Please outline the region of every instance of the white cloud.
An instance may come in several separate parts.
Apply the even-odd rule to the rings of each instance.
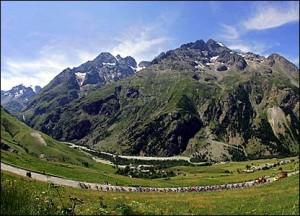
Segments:
[[[265,55],[266,49],[267,51],[270,47],[263,43],[255,41],[248,42],[241,40],[237,40],[239,41],[232,41],[226,46],[229,48],[233,50],[238,50],[244,52],[251,52],[262,55]]]
[[[236,28],[232,26],[224,24],[221,24],[222,28],[221,38],[222,38],[226,40],[234,40],[239,38],[240,36],[240,34]]]
[[[228,45],[227,47],[233,50],[236,50],[244,52],[250,52],[251,50],[250,46],[249,45],[241,44],[230,44],[232,45]]]
[[[44,86],[56,75],[63,69],[67,67],[68,62],[63,56],[59,56],[52,55],[54,56],[45,57],[45,56],[34,60],[30,59],[7,59],[3,66],[1,78],[1,89],[8,89],[12,87],[21,83],[27,86],[30,85],[39,85]]]
[[[247,20],[243,22],[244,27],[249,30],[260,30],[273,28],[281,26],[288,23],[293,22],[299,21],[299,2],[291,2],[287,7],[283,7],[275,6],[268,4],[262,4],[256,8],[256,10],[252,17]]]
[[[96,52],[94,52],[81,50],[77,49],[75,53],[76,53],[79,59],[80,64],[86,62],[90,60],[92,60],[98,55],[100,54]]]
[[[124,57],[129,55],[135,58],[138,62],[142,60],[151,60],[162,51],[165,51],[172,40],[168,35],[167,30],[169,26],[174,24],[174,22],[180,14],[178,11],[174,12],[170,11],[162,14],[150,23],[140,23],[137,25],[123,28],[127,29],[120,35],[116,35],[115,38],[95,38],[88,40],[85,38],[80,41],[73,42],[64,38],[58,38],[53,35],[47,39],[47,44],[42,47],[38,53],[37,57],[31,57],[11,58],[2,56],[1,75],[1,89],[6,90],[14,86],[22,83],[27,86],[32,85],[39,85],[44,86],[47,84],[64,69],[68,67],[72,68],[81,64],[89,60],[93,60],[100,52],[110,52],[114,55],[119,54]]]
[[[124,57],[127,56],[131,56],[135,58],[138,62],[142,60],[151,60],[162,51],[165,50],[169,43],[173,39],[163,34],[158,34],[160,31],[160,26],[154,25],[156,26],[142,26],[132,27],[121,37],[117,38],[118,44],[114,47],[113,47],[111,51],[113,55],[119,54]]]
[[[238,22],[233,25],[223,24],[221,22],[221,28],[220,33],[216,36],[225,42],[225,44],[230,48],[235,50],[239,50],[243,52],[252,52],[257,53],[261,55],[266,55],[266,51],[275,46],[280,46],[279,42],[271,44],[267,42],[255,41],[251,38],[246,39],[248,33],[254,30],[262,30],[274,28],[279,27],[285,24],[299,21],[299,2],[281,2],[277,3],[273,2],[260,2],[258,3],[254,3],[254,10],[250,18],[247,19],[243,18]]]
[[[81,50],[73,50],[70,52],[62,53],[55,51],[54,47],[48,45],[43,47],[39,53],[39,57],[35,58],[36,59],[28,58],[17,59],[7,58],[2,60],[1,77],[1,90],[7,90],[17,85],[22,84],[26,86],[33,85],[39,85],[43,87],[47,84],[57,75],[64,69],[68,67],[73,67],[77,66],[81,64],[96,57],[96,54]]]

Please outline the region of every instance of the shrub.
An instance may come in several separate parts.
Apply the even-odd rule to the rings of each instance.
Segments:
[[[82,165],[85,167],[89,167],[89,163],[84,161],[83,163],[82,161]]]
[[[134,213],[133,209],[131,208],[132,207],[122,202],[119,202],[116,206],[116,210],[122,215],[133,215]]]

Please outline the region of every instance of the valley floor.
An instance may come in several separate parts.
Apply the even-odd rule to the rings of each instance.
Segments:
[[[256,186],[263,184],[271,183],[279,179],[276,177],[269,177],[271,176],[265,178],[265,182],[260,182],[257,180],[251,180],[243,182],[223,184],[223,185],[198,186],[190,187],[170,187],[166,188],[152,187],[134,187],[122,186],[103,184],[97,184],[88,182],[84,182],[67,179],[34,172],[30,170],[21,169],[1,162],[1,171],[8,171],[15,174],[26,177],[30,172],[30,178],[40,181],[44,182],[53,183],[62,186],[67,186],[77,188],[89,189],[96,190],[106,191],[125,192],[132,192],[130,191],[137,192],[199,192],[221,190],[238,189]],[[288,177],[292,176],[299,173],[300,170],[288,173]]]
[[[248,165],[260,166],[265,164],[278,162],[286,159],[268,159],[248,161],[222,163],[209,166],[177,166],[166,168],[166,171],[173,171],[177,176],[166,178],[147,179],[143,178],[131,178],[127,176],[120,175],[116,173],[117,169],[113,166],[90,160],[88,167],[68,163],[48,161],[33,157],[27,154],[20,155],[4,151],[1,151],[1,162],[23,169],[46,174],[76,181],[103,184],[107,183],[113,185],[135,187],[139,186],[144,187],[159,187],[163,188],[168,187],[179,187],[218,185],[250,181],[263,176],[276,176],[279,172],[278,168],[282,168],[285,172],[293,172],[299,170],[299,161],[297,157],[289,158],[294,160],[294,162],[284,164],[279,167],[274,167],[270,169],[256,171],[252,173],[238,172],[238,170],[243,170]]]

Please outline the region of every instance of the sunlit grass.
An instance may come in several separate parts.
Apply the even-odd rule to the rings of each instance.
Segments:
[[[128,192],[124,193],[112,192],[102,192],[71,188],[67,187],[59,187],[59,197],[53,188],[50,196],[50,192],[47,198],[52,199],[59,206],[70,206],[69,196],[83,200],[84,203],[76,206],[75,211],[76,214],[101,214],[99,212],[111,214],[124,214],[128,213],[137,214],[162,214],[166,215],[191,214],[243,214],[292,215],[299,215],[299,174],[291,177],[266,185],[244,189],[202,193],[138,193]],[[4,172],[1,179],[1,186],[6,181],[11,182],[15,181],[14,185],[17,189],[24,188],[32,194],[39,195],[50,188],[48,184],[17,176]],[[14,200],[6,198],[10,201],[6,201],[6,209],[15,205]],[[5,214],[3,205],[4,199],[1,199],[1,213]],[[27,208],[33,208],[30,204]]]

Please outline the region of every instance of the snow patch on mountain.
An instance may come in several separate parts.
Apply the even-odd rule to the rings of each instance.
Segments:
[[[225,45],[223,43],[219,42],[216,43],[223,47],[225,47]]]
[[[104,65],[115,66],[117,64],[115,63],[103,62],[102,64]]]
[[[77,81],[80,87],[81,86],[82,86],[83,83],[85,79],[86,75],[86,73],[82,72],[78,72],[76,73],[75,73]]]
[[[214,56],[210,58],[210,61],[214,61],[220,56],[216,55],[218,56]]]
[[[23,93],[23,89],[20,89],[19,91],[14,94],[14,97],[18,98],[16,97],[21,97],[22,96],[24,92]]]

